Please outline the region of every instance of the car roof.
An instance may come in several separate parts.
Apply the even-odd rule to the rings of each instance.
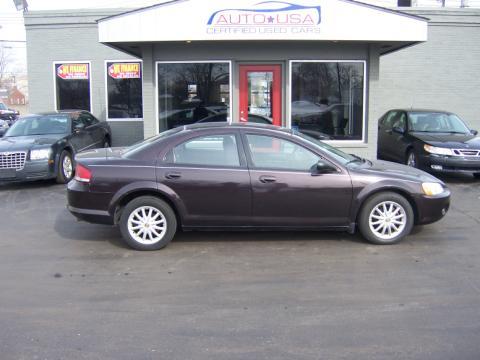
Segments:
[[[418,108],[403,108],[398,109],[393,109],[388,111],[404,111],[410,113],[414,112],[429,113],[436,113],[453,114],[452,112],[441,110],[432,109]]]
[[[207,123],[197,123],[183,126],[183,130],[190,130],[205,129],[214,128],[221,129],[219,128],[232,129],[244,128],[257,129],[261,129],[279,131],[285,133],[291,133],[292,130],[273,125],[268,124],[254,123],[235,123],[215,122]]]
[[[67,110],[48,111],[44,112],[40,112],[27,114],[21,117],[26,118],[36,116],[46,116],[64,114],[62,115],[67,115],[71,116],[73,114],[81,112],[85,112],[89,113],[89,112],[85,110],[65,109]]]

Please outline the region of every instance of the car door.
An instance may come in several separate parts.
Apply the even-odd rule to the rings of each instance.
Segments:
[[[257,226],[288,227],[313,227],[344,226],[349,225],[349,215],[352,198],[352,188],[350,176],[347,171],[330,162],[339,171],[316,176],[312,171],[320,159],[330,161],[292,139],[282,138],[275,136],[245,132],[243,136],[250,172],[252,184],[253,206],[252,215]]]
[[[175,143],[165,156],[157,170],[157,180],[161,187],[167,187],[173,191],[181,204],[182,212],[182,225],[187,227],[248,226],[251,222],[251,193],[250,178],[243,150],[237,146],[240,142],[238,133],[234,131],[218,131],[213,133],[193,134]]]
[[[402,111],[398,111],[395,117],[392,118],[390,127],[392,128],[388,132],[386,146],[387,152],[392,160],[402,163],[406,162],[406,150],[408,145],[408,141],[406,137],[407,131],[407,116],[406,112]]]
[[[86,126],[85,130],[89,133],[90,137],[91,144],[89,144],[89,148],[95,148],[102,147],[104,143],[104,131],[99,121],[91,114],[87,112],[82,112],[81,116],[85,122]]]
[[[69,141],[72,146],[75,153],[77,153],[81,151],[86,150],[91,146],[92,140],[90,133],[86,130],[87,124],[84,117],[82,117],[80,112],[71,114],[71,121],[72,127],[71,134],[69,137]]]
[[[394,119],[398,117],[400,112],[396,110],[392,110],[385,114],[379,122],[378,133],[378,147],[377,151],[379,158],[386,159],[392,159],[393,155],[391,153],[391,148],[389,145],[392,139],[392,127]]]

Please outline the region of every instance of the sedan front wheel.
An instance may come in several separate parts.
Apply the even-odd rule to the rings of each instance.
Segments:
[[[365,239],[372,243],[382,245],[393,244],[399,242],[411,232],[414,224],[414,213],[412,207],[406,198],[396,193],[386,192],[377,194],[367,200],[362,209],[358,220],[358,224],[361,232]]]
[[[56,177],[57,182],[61,184],[65,184],[69,182],[73,178],[74,174],[74,170],[73,159],[72,155],[68,150],[63,150],[60,156],[57,174],[57,179]]]
[[[130,201],[123,210],[120,219],[120,229],[123,237],[129,246],[137,250],[147,251],[160,249],[166,246],[172,239],[175,234],[177,226],[176,216],[171,207],[162,200],[153,196],[143,196]]]

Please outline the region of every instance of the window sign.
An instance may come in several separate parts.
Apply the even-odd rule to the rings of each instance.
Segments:
[[[141,62],[106,62],[107,79],[108,115],[108,119],[139,119],[143,118],[142,89],[142,69]]]
[[[78,63],[55,63],[55,78],[56,100],[56,106],[57,110],[72,109],[84,110],[91,111],[90,88],[90,63]]]

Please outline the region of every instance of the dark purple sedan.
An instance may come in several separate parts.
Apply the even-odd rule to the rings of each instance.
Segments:
[[[211,123],[192,125],[173,129],[128,148],[99,149],[79,154],[76,158],[76,176],[68,185],[68,209],[78,218],[89,222],[118,225],[125,240],[132,247],[139,250],[154,250],[162,248],[172,240],[178,228],[186,230],[212,229],[341,230],[353,233],[358,228],[367,241],[377,244],[393,244],[407,236],[415,225],[432,223],[442,218],[449,211],[450,191],[440,180],[418,169],[383,161],[374,162],[346,153],[301,133],[268,125],[230,124]]]

